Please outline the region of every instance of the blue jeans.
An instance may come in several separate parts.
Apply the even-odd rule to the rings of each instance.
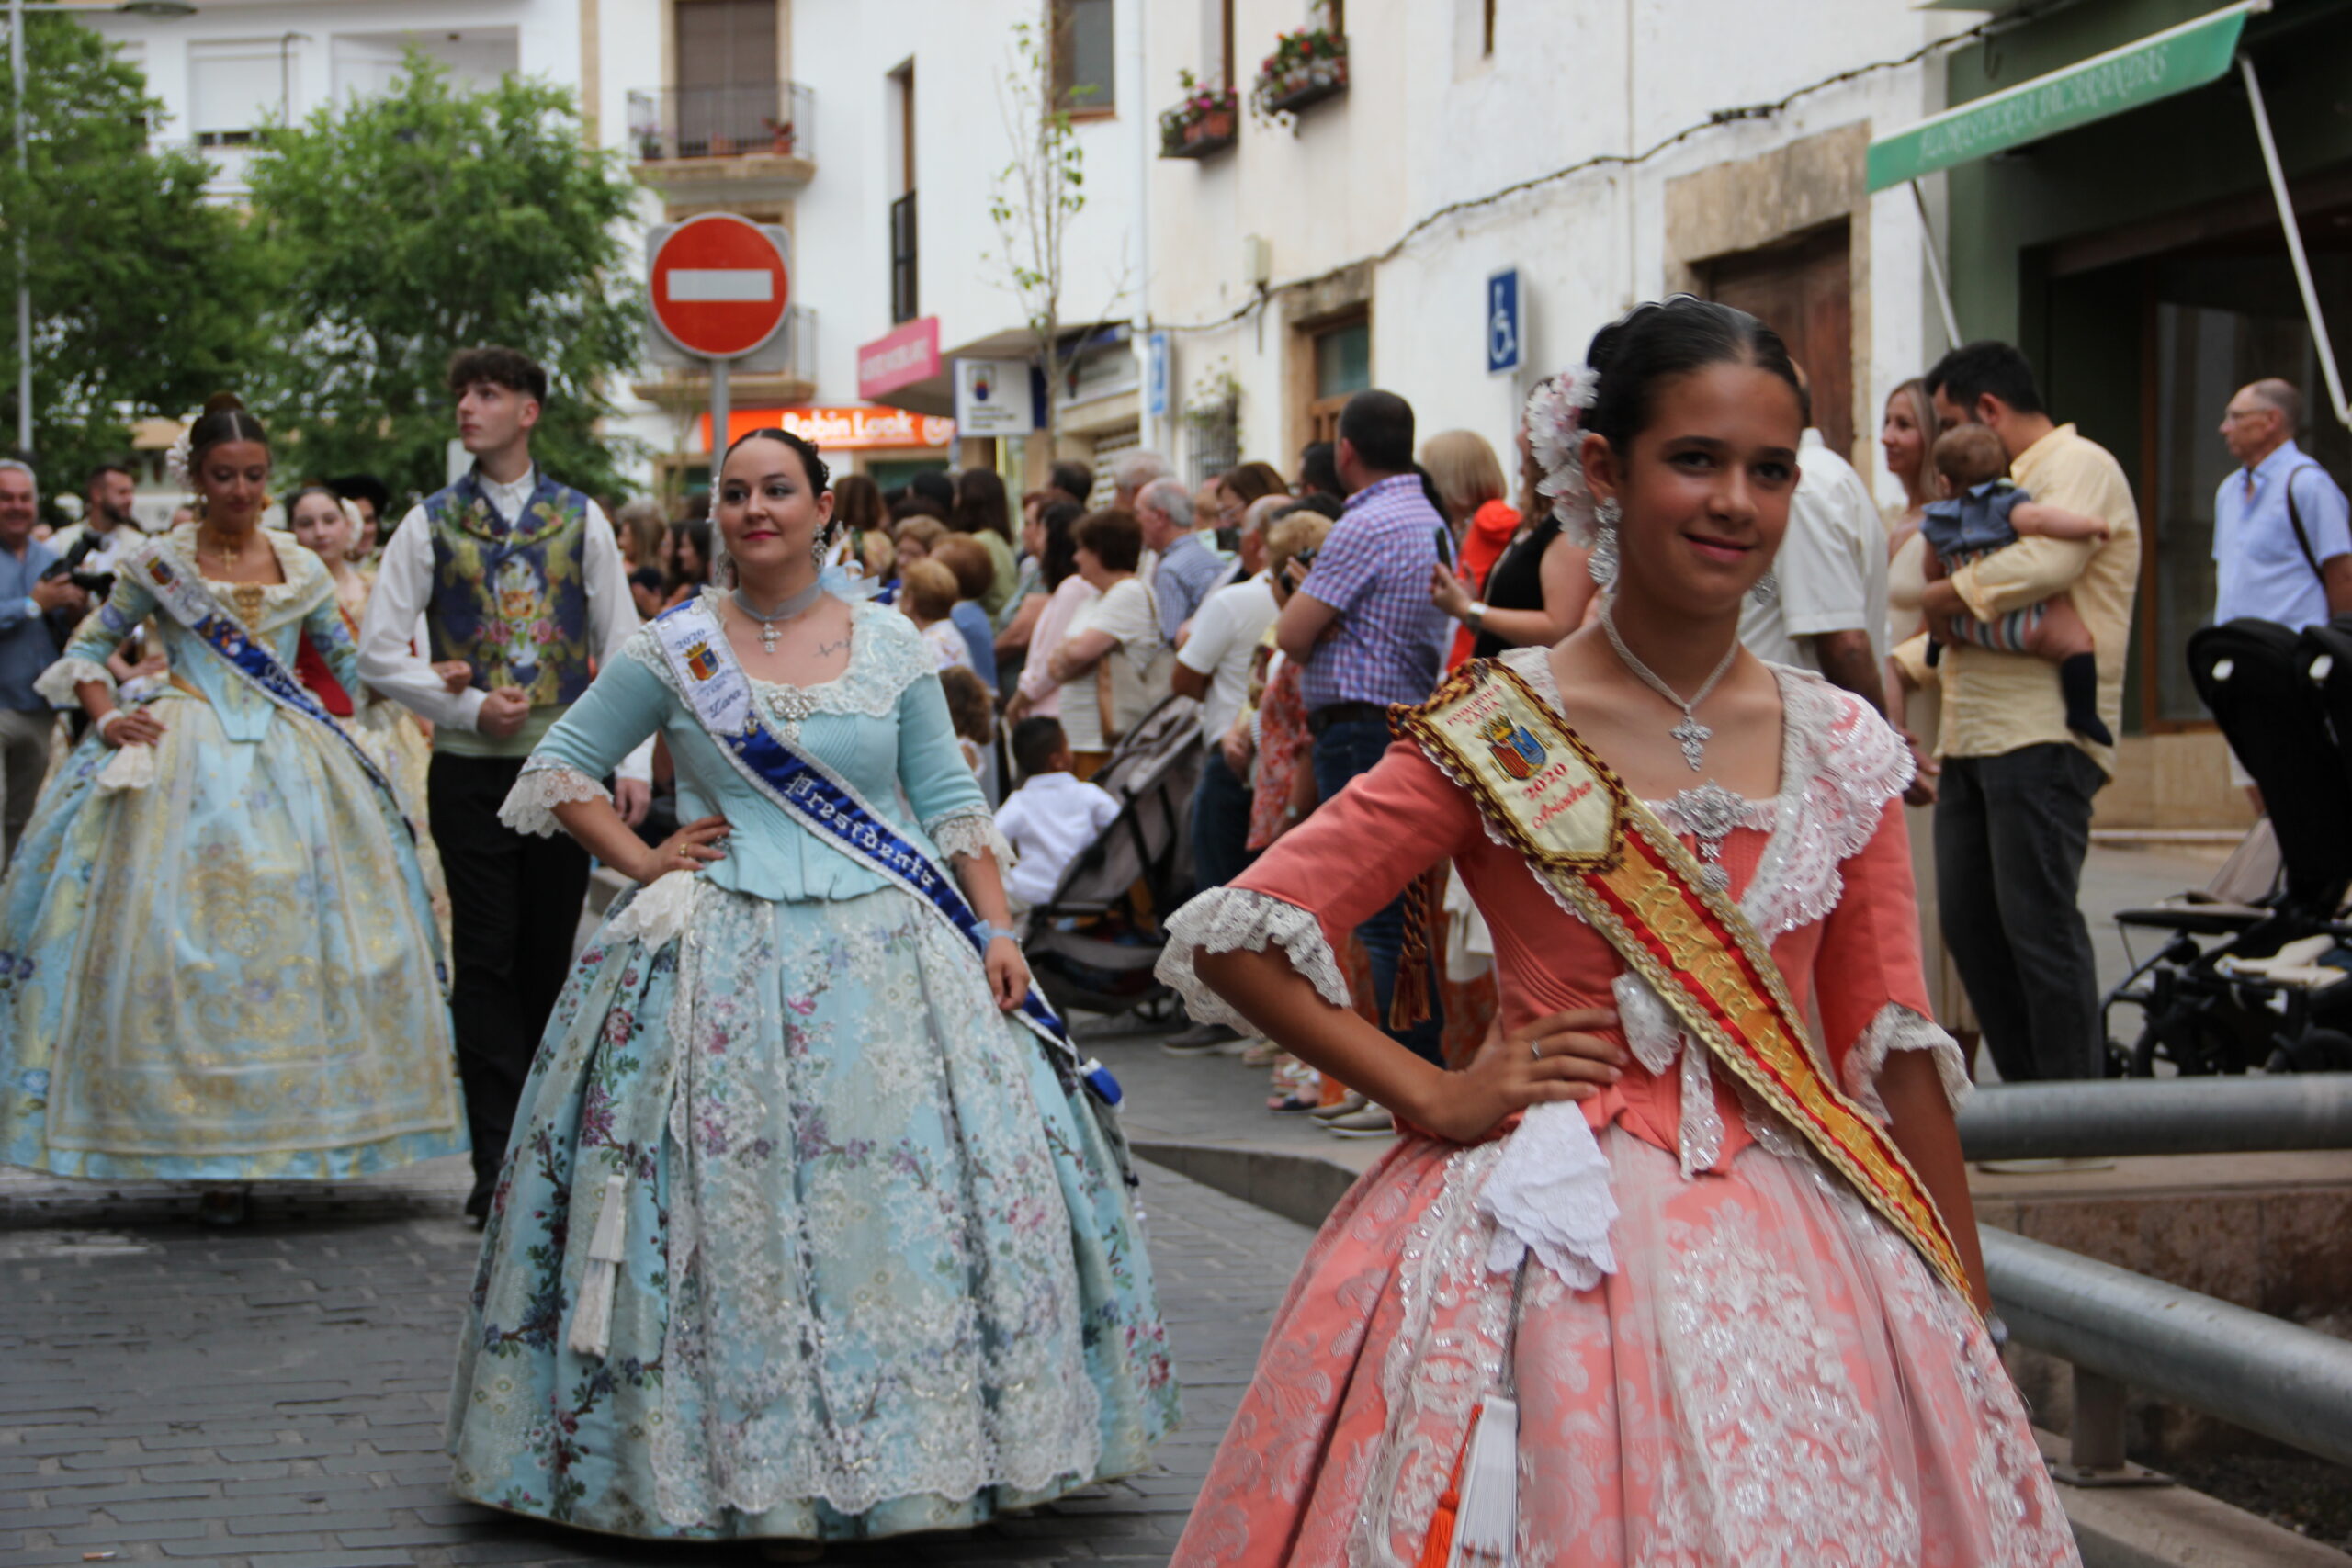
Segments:
[[[1391,738],[1385,720],[1367,718],[1333,723],[1313,740],[1312,766],[1319,797],[1326,803],[1335,798],[1351,779],[1370,770],[1387,750]],[[1405,925],[1405,897],[1403,894],[1356,928],[1355,934],[1366,951],[1372,974],[1376,1005],[1385,1029],[1400,964]],[[1393,1039],[1426,1060],[1442,1066],[1442,1044],[1443,1019],[1432,951],[1429,984],[1430,1017],[1405,1031],[1387,1030]]]
[[[1246,848],[1253,797],[1250,784],[1234,774],[1226,761],[1221,747],[1213,740],[1205,745],[1198,784],[1192,803],[1191,837],[1197,891],[1205,891],[1232,882],[1257,856]]]

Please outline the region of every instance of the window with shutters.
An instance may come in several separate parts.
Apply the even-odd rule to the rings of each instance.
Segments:
[[[264,126],[288,118],[288,95],[290,73],[275,40],[268,42],[220,42],[193,46],[189,55],[190,124],[198,144],[203,147],[240,147],[253,145]]]
[[[791,111],[784,105],[778,69],[777,0],[676,0],[674,11],[675,118],[678,156],[685,158],[731,155],[772,149]]]

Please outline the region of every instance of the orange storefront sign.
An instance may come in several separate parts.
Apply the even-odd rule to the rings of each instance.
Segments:
[[[955,439],[955,421],[890,408],[856,406],[734,409],[729,414],[729,443],[756,429],[782,427],[815,444],[823,451],[887,448],[946,447]],[[700,415],[698,431],[709,451],[710,414]]]

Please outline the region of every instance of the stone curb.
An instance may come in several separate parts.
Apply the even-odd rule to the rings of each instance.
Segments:
[[[2188,1487],[2094,1489],[2061,1484],[2057,1489],[2087,1568],[2348,1568],[2351,1557]],[[1356,1179],[1357,1172],[1327,1158],[1269,1149],[1173,1141],[1136,1141],[1135,1154],[1232,1197],[1306,1225],[1317,1227]],[[2067,1439],[2036,1429],[2045,1454],[2065,1455]]]

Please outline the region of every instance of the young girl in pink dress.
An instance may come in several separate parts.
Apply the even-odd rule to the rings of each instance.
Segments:
[[[1392,1109],[1408,1132],[1329,1216],[1291,1290],[1174,1559],[1178,1565],[1674,1565],[1678,1568],[2021,1568],[2078,1562],[2018,1399],[1997,1359],[1952,1111],[1967,1075],[1924,994],[1901,800],[1911,760],[1881,716],[1812,675],[1762,663],[1736,646],[1739,604],[1769,568],[1786,525],[1804,422],[1794,374],[1779,338],[1745,313],[1685,297],[1639,310],[1593,340],[1589,363],[1533,413],[1551,494],[1611,594],[1607,615],[1561,643],[1470,666],[1410,721],[1382,763],[1283,839],[1242,877],[1178,912],[1161,972],[1202,1017],[1245,1023]],[[1500,1025],[1467,1067],[1445,1072],[1411,1055],[1351,1010],[1334,953],[1344,934],[1428,868],[1453,859],[1493,931],[1501,990]]]

